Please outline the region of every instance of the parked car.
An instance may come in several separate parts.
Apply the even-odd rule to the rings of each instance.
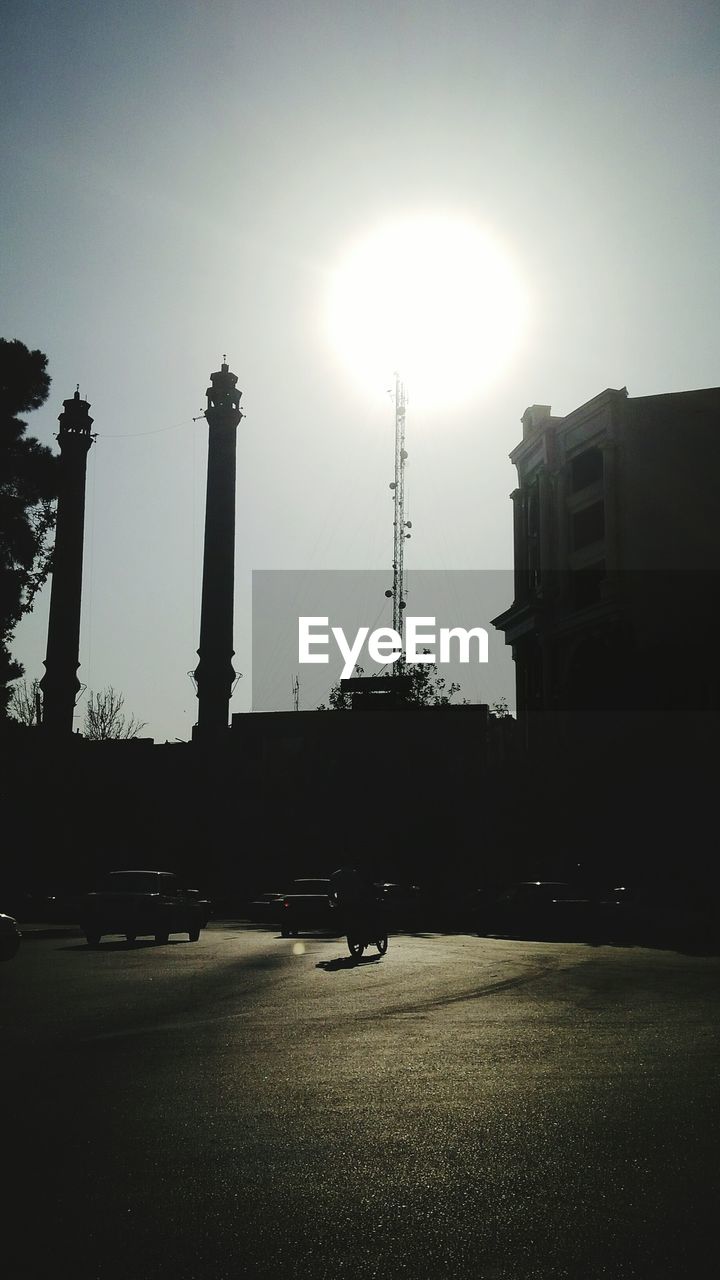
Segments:
[[[421,884],[418,895],[418,911],[421,929],[453,933],[460,932],[474,932],[476,928],[478,891],[476,887],[461,877],[452,875],[445,877],[439,877]]]
[[[335,920],[329,898],[330,886],[329,878],[302,878],[294,881],[279,903],[280,930],[283,937],[297,936],[300,931],[319,929],[333,929]]]
[[[285,896],[282,892],[268,891],[258,895],[247,906],[247,917],[251,922],[276,926],[280,923],[281,907]]]
[[[374,886],[377,890],[384,918],[391,929],[402,929],[413,930],[420,926],[422,919],[422,909],[421,892],[418,886],[404,883],[387,883],[379,882]]]
[[[95,891],[86,895],[81,908],[80,924],[90,946],[97,946],[105,934],[124,934],[130,943],[140,936],[154,936],[157,943],[166,943],[171,933],[186,932],[190,941],[197,941],[209,918],[210,904],[194,889],[183,888],[177,876],[165,871],[130,870],[110,872]]]
[[[644,941],[671,946],[675,945],[716,949],[720,942],[720,916],[716,891],[711,883],[678,877],[671,881],[648,879],[638,885],[614,889],[607,897],[615,908],[608,907],[608,913],[614,924],[614,938],[619,941]]]
[[[79,892],[60,887],[34,886],[17,895],[14,913],[21,923],[67,924],[77,920],[79,910],[83,895]]]
[[[596,897],[586,889],[570,883],[557,881],[528,881],[511,885],[494,892],[479,893],[477,897],[477,930],[480,935],[491,933],[532,933],[550,937],[596,931],[598,914]]]
[[[21,934],[17,922],[14,917],[4,914],[0,914],[0,961],[10,960],[16,955],[20,946]]]

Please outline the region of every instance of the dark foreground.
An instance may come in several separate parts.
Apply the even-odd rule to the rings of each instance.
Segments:
[[[214,924],[196,944],[109,943],[92,952],[78,936],[25,940],[19,957],[1,968],[3,1156],[11,1191],[2,1246],[6,1275],[23,1276],[227,1278],[234,1277],[480,1277],[484,1280],[703,1276],[716,1271],[720,1137],[720,959],[666,951],[461,937],[393,937],[386,958],[350,966],[337,939],[281,940],[269,932]]]

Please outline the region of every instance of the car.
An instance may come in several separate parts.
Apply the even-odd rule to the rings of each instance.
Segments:
[[[333,908],[330,903],[330,878],[301,878],[295,880],[283,896],[278,908],[280,928],[282,937],[297,936],[301,930],[332,929],[334,925]]]
[[[595,895],[584,888],[567,882],[538,880],[512,884],[496,892],[479,893],[476,906],[477,918],[477,930],[479,934],[530,934],[548,937],[566,936],[596,931],[597,905]]]
[[[268,891],[258,895],[247,906],[247,919],[254,923],[276,925],[280,922],[281,906],[285,896],[282,892]]]
[[[478,889],[462,876],[452,874],[436,877],[422,883],[418,892],[418,925],[423,929],[452,933],[476,931]]]
[[[59,887],[35,886],[18,895],[14,913],[21,923],[67,924],[76,920],[83,895],[70,889]]]
[[[122,870],[108,873],[96,890],[86,895],[81,908],[80,925],[90,946],[97,946],[105,934],[124,934],[128,942],[134,942],[138,936],[154,936],[156,943],[166,943],[171,933],[187,933],[190,941],[197,941],[208,920],[210,905],[195,889],[184,888],[175,873],[151,870]]]
[[[16,955],[20,946],[21,934],[16,919],[11,916],[0,912],[0,961],[10,960]]]
[[[421,891],[418,886],[406,883],[384,882],[374,882],[384,917],[391,928],[412,930],[418,928],[422,917]]]
[[[619,941],[643,941],[670,946],[675,945],[716,949],[720,940],[720,919],[717,908],[716,891],[711,883],[678,877],[671,881],[655,878],[648,878],[633,886],[623,886],[612,890],[612,894],[607,894],[606,914],[614,923],[614,938]]]

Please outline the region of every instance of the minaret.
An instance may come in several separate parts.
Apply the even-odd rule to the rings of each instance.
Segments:
[[[43,730],[58,735],[72,734],[74,706],[81,686],[78,679],[85,499],[87,455],[94,438],[91,434],[92,419],[89,415],[89,403],[81,399],[78,387],[73,398],[64,401],[64,410],[59,416],[60,429],[57,437],[60,449],[59,490],[55,539],[45,675],[40,682],[43,693]]]
[[[234,653],[233,640],[236,450],[236,432],[243,415],[240,409],[241,392],[236,390],[237,376],[230,372],[224,357],[220,372],[212,373],[205,414],[209,426],[207,486],[199,656],[200,660],[194,673],[199,701],[197,735],[203,739],[220,736],[228,728],[229,704],[235,673],[232,663]]]

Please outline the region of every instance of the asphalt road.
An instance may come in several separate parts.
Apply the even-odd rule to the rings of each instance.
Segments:
[[[350,966],[337,939],[282,940],[268,931],[213,924],[196,944],[107,942],[96,952],[72,936],[26,940],[17,959],[0,967],[3,1168],[9,1173],[10,1210],[0,1247],[8,1278],[70,1274],[75,1278],[386,1277],[477,1277],[483,1280],[704,1277],[717,1272],[720,1107],[718,1022],[720,959],[665,951],[437,935],[393,937],[386,958]]]

